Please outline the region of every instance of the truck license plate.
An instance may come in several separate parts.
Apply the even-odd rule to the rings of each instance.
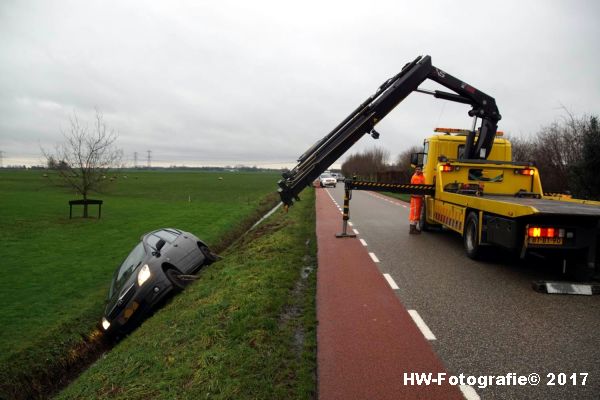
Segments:
[[[528,244],[543,245],[562,245],[563,243],[563,238],[553,238],[533,237],[529,237],[528,240]]]

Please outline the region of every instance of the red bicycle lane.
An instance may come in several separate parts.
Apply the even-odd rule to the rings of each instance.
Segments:
[[[341,232],[341,215],[326,191],[317,189],[316,203],[318,258],[317,287],[317,313],[318,325],[317,336],[318,384],[319,400],[345,399],[464,399],[459,387],[448,384],[447,379],[440,384],[420,385],[404,381],[415,374],[430,373],[434,379],[441,373],[447,373],[444,366],[392,290],[363,246],[354,238],[337,239],[334,234]]]

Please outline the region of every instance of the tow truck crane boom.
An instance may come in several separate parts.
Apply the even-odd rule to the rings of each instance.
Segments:
[[[493,98],[432,65],[430,56],[420,56],[411,62],[406,64],[398,74],[384,82],[373,95],[367,99],[327,135],[312,146],[298,159],[298,164],[290,171],[283,174],[283,179],[278,182],[282,202],[289,207],[304,187],[309,185],[325,170],[365,134],[370,133],[375,139],[380,135],[373,129],[381,120],[413,91],[430,94],[437,98],[467,104],[473,108],[467,114],[474,118],[473,129],[467,137],[463,159],[486,160],[492,147],[497,128],[497,123],[501,118],[499,111]],[[426,79],[431,79],[456,93],[422,90],[417,87]],[[477,119],[481,119],[479,135],[475,134]]]

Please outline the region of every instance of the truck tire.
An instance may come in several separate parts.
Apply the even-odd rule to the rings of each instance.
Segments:
[[[463,240],[465,251],[468,257],[472,259],[478,259],[481,255],[481,247],[479,244],[479,221],[478,216],[476,212],[470,212],[467,217],[463,234]]]
[[[427,222],[426,218],[427,206],[427,202],[425,198],[424,197],[421,210],[421,214],[419,222],[420,229],[423,231],[429,232],[437,230],[441,229],[441,225],[437,224],[431,224]]]

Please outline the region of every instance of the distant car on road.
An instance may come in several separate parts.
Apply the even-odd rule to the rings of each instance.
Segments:
[[[337,179],[330,174],[326,173],[320,175],[319,179],[319,183],[320,187],[324,188],[325,187],[336,187]]]
[[[332,173],[331,175],[335,178],[337,182],[344,182],[345,178],[344,177],[341,173]]]
[[[185,280],[183,276],[195,273],[202,267],[213,263],[218,257],[209,250],[207,245],[191,233],[172,228],[163,228],[143,235],[140,242],[136,245],[123,262],[115,271],[108,294],[107,303],[101,325],[104,331],[112,333],[124,333],[134,327],[152,312],[155,307],[170,293],[181,291],[189,281]]]

